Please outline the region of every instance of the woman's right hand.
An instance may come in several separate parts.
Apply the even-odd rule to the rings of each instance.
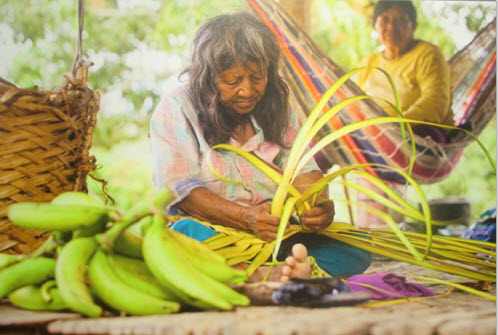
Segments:
[[[275,216],[271,215],[271,205],[268,203],[264,203],[259,205],[247,208],[246,214],[244,220],[251,231],[259,238],[265,241],[272,241],[276,239],[280,218]]]

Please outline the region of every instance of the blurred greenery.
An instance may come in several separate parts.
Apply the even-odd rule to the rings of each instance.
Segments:
[[[150,169],[152,160],[148,148],[147,134],[149,118],[162,92],[174,82],[188,60],[190,40],[200,23],[215,15],[246,8],[244,0],[168,0],[86,0],[83,36],[83,58],[95,63],[90,69],[89,86],[102,94],[101,108],[93,138],[92,154],[96,156],[100,167],[94,174],[108,181],[108,190],[120,208],[127,208],[142,197],[148,197],[153,191]],[[77,1],[3,0],[0,15],[0,48],[7,51],[0,53],[0,76],[24,88],[54,89],[61,86],[66,72],[70,72],[75,54],[77,31]],[[379,42],[372,33],[369,17],[360,5],[370,0],[312,0],[310,37],[345,71],[355,68],[363,57],[379,48]],[[419,15],[419,25],[416,32],[417,37],[429,40],[440,46],[449,58],[462,46],[464,35],[467,40],[495,16],[496,3],[487,1],[415,1]],[[437,184],[424,186],[429,198],[452,195],[467,197],[473,201],[473,216],[496,203],[496,172],[488,167],[479,148],[473,144],[467,148],[459,164],[451,176]],[[490,152],[496,157],[496,126],[494,120],[480,137]],[[96,195],[100,195],[100,184],[89,178],[89,189]],[[463,33],[451,34],[456,28]]]

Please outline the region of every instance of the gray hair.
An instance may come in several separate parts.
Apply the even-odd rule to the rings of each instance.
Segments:
[[[189,73],[188,93],[189,98],[199,115],[199,119],[204,130],[204,136],[210,145],[227,142],[237,124],[238,115],[220,104],[218,88],[218,77],[221,73],[239,62],[246,64],[254,61],[268,77],[267,87],[264,96],[251,113],[262,128],[266,139],[285,147],[284,136],[288,123],[288,88],[278,71],[281,55],[281,51],[275,36],[265,24],[248,12],[243,11],[235,13],[220,15],[210,19],[203,24],[195,35],[192,46],[190,64],[182,74]]]

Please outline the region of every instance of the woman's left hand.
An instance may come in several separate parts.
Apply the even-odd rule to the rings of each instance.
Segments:
[[[328,199],[319,203],[314,207],[309,210],[303,212],[301,216],[301,223],[312,231],[315,232],[320,232],[329,226],[333,221],[335,213],[334,204],[332,200]]]

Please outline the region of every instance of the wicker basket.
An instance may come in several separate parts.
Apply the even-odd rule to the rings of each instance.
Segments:
[[[66,75],[66,84],[58,91],[47,91],[23,89],[12,86],[0,84],[0,132],[1,136],[0,147],[0,252],[23,254],[31,252],[40,246],[49,234],[46,232],[22,229],[8,220],[7,209],[10,204],[27,201],[44,202],[65,191],[86,191],[86,177],[89,172],[95,169],[95,157],[89,155],[93,131],[96,121],[96,115],[99,109],[100,95],[87,87],[87,66],[77,70],[75,76]]]

